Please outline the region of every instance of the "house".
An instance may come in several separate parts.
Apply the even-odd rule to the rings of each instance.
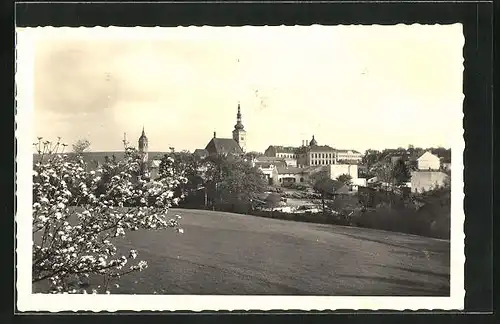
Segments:
[[[294,147],[287,147],[281,146],[271,145],[265,150],[264,155],[268,157],[296,159],[297,157],[297,152],[296,152],[298,148]]]
[[[254,158],[252,162],[255,164],[264,163],[270,163],[275,165],[278,167],[285,167],[290,166],[292,165],[288,165],[286,159],[284,158],[270,157],[264,156],[261,156]]]
[[[341,175],[346,174],[350,175],[352,179],[357,179],[358,177],[358,166],[355,164],[334,164],[328,166],[328,174],[329,178],[335,180]]]
[[[337,149],[336,151],[335,149],[336,155],[336,160],[339,162],[350,163],[354,163],[356,164],[361,163],[363,155],[359,152],[355,150],[345,150]]]
[[[278,167],[277,169],[278,177],[278,181],[275,185],[284,186],[296,183],[303,183],[307,182],[308,176],[308,172],[304,168],[292,167]]]
[[[253,162],[253,166],[259,169],[264,175],[269,185],[273,185],[277,184],[279,180],[278,177],[277,165],[273,163],[269,162]],[[284,163],[278,167],[285,167]]]
[[[449,176],[443,172],[437,171],[413,171],[411,174],[411,190],[414,192],[422,192],[430,190],[438,186],[442,186],[449,180]]]
[[[429,150],[417,158],[417,166],[418,170],[439,170],[440,168],[440,158],[436,155],[432,154]]]

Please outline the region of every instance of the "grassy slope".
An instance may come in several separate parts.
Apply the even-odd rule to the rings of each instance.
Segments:
[[[182,235],[169,231],[131,232],[118,246],[124,249],[136,248],[139,252],[140,258],[149,262],[149,268],[143,272],[132,274],[122,278],[119,289],[112,289],[112,293],[207,294],[275,294],[314,295],[449,295],[449,242],[402,234],[364,229],[285,221],[226,213],[191,210],[170,210],[183,215],[182,226],[186,231]]]

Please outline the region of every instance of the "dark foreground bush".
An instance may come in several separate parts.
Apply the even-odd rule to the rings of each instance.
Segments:
[[[451,205],[448,203],[442,203],[430,202],[419,208],[412,206],[396,206],[384,205],[358,214],[354,219],[355,226],[369,228],[393,231],[430,237],[445,239],[450,239],[450,225]]]

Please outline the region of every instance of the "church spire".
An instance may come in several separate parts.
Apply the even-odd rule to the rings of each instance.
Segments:
[[[235,126],[234,125],[235,130],[243,130],[244,128],[243,124],[242,123],[242,119],[240,103],[238,101],[237,116],[237,122]]]
[[[142,133],[138,141],[138,150],[141,156],[141,171],[143,174],[147,172],[148,168],[148,139],[146,136],[145,132],[144,125],[143,126]]]
[[[140,152],[141,151],[147,151],[148,143],[148,139],[145,133],[145,130],[143,125],[142,133],[140,137],[139,138],[138,144]]]

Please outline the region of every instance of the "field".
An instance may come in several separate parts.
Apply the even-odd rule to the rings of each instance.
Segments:
[[[123,277],[118,288],[111,289],[111,293],[162,294],[258,294],[303,295],[339,295],[444,296],[449,295],[449,242],[404,234],[356,228],[286,221],[227,213],[195,210],[171,210],[171,214],[180,214],[184,234],[177,234],[169,230],[131,232],[118,246],[124,249],[136,248],[139,252],[140,258],[149,262],[149,269]]]

